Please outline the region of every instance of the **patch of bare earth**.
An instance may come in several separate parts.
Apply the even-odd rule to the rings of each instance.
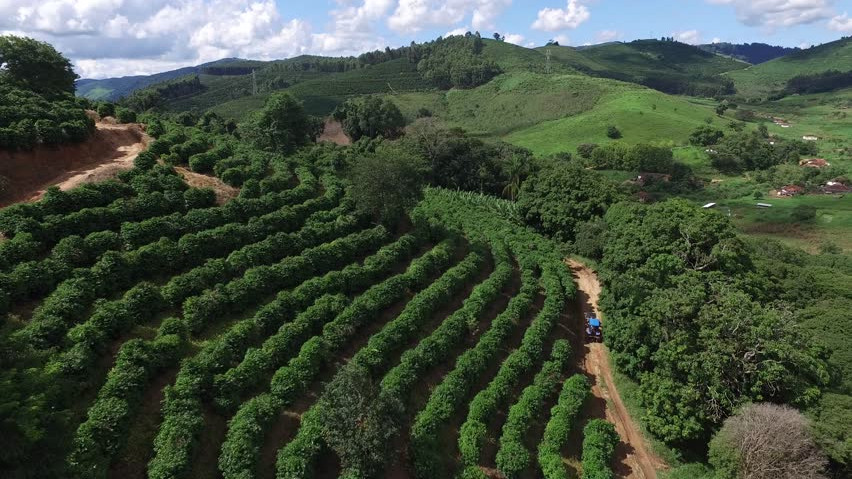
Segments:
[[[667,468],[666,464],[652,452],[623,402],[614,381],[608,355],[603,344],[597,343],[589,343],[584,345],[581,367],[592,383],[592,398],[587,403],[584,413],[585,419],[601,417],[613,423],[621,439],[620,443],[617,447],[614,468],[617,477],[636,479],[657,479],[657,471]],[[598,303],[601,287],[595,272],[581,263],[569,259],[565,261],[571,269],[578,288],[578,298],[582,312],[593,312],[601,319]]]
[[[175,169],[184,179],[189,186],[197,188],[210,188],[215,192],[218,204],[221,205],[230,200],[237,197],[240,190],[225,183],[218,178],[194,172],[184,167],[175,167]]]
[[[49,186],[57,186],[63,190],[68,190],[85,183],[101,181],[115,177],[119,172],[132,169],[134,158],[146,148],[150,139],[141,124],[117,124],[98,120],[94,134],[84,142],[53,147],[40,146],[28,151],[0,151],[0,175],[9,179],[9,187],[6,195],[0,202],[0,207],[24,201],[35,201],[41,198]]]
[[[350,138],[345,133],[340,122],[332,118],[327,118],[324,124],[324,128],[322,133],[317,140],[319,142],[329,142],[344,146],[352,143]]]

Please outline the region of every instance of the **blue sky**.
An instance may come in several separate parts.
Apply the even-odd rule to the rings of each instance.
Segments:
[[[568,45],[584,45],[616,40],[672,36],[686,43],[735,42],[760,42],[790,46],[805,46],[831,41],[852,33],[852,0],[388,0],[125,0],[3,0],[0,4],[0,32],[26,35],[50,42],[71,58],[82,77],[101,77],[151,73],[228,57],[267,59],[285,58],[301,54],[352,55],[373,49],[432,39],[440,35],[478,30],[485,36],[499,31],[511,42],[526,46],[541,45],[551,38]]]

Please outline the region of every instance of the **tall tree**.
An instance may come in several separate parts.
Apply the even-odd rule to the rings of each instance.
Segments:
[[[414,205],[419,199],[428,174],[428,166],[422,157],[409,151],[401,146],[385,143],[376,148],[375,153],[367,153],[355,161],[349,173],[353,186],[352,193],[358,208],[382,221],[392,221],[398,219],[406,209]]]
[[[257,147],[264,150],[281,153],[289,153],[299,147],[309,143],[315,130],[301,103],[287,93],[275,93],[268,98],[263,109],[255,112],[241,128],[243,135]]]
[[[0,80],[21,88],[33,91],[46,96],[58,96],[64,93],[74,93],[74,83],[78,76],[74,71],[69,60],[47,43],[38,41],[31,38],[8,35],[0,37]]]
[[[341,123],[346,133],[354,142],[363,137],[374,138],[381,136],[388,138],[393,138],[399,135],[405,125],[405,121],[398,107],[389,99],[371,96],[366,98],[352,99],[347,101],[336,109],[333,115]]]

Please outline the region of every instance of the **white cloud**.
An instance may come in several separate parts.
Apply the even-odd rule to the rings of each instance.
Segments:
[[[622,37],[622,33],[615,30],[604,30],[597,33],[595,39],[597,43],[605,43],[609,42],[614,41]]]
[[[844,33],[852,32],[852,18],[850,18],[848,13],[845,12],[844,14],[833,17],[828,23],[828,28],[832,30]]]
[[[405,33],[418,32],[431,27],[446,27],[459,24],[470,17],[470,23],[474,30],[485,31],[494,30],[496,18],[511,4],[513,0],[399,0],[397,7],[387,21],[388,26],[393,30],[399,33]]]
[[[734,7],[739,21],[749,26],[760,26],[772,29],[812,23],[829,18],[833,15],[832,0],[705,0],[714,4],[730,5]]]
[[[537,18],[531,28],[550,32],[568,29],[574,29],[589,19],[590,13],[587,7],[578,0],[568,0],[566,8],[562,9],[556,8],[545,8],[539,11]]]
[[[283,17],[275,0],[44,0],[39,3],[28,0],[0,0],[0,31],[16,31],[51,43],[74,61],[78,73],[84,77],[100,77],[117,75],[146,74],[232,56],[260,59],[284,58],[305,53],[348,55],[384,47],[387,43],[375,30],[374,26],[385,20],[396,4],[397,0],[337,0],[337,7],[329,12],[329,22],[324,31],[315,32],[307,20]],[[488,6],[482,1],[482,18],[488,18]]]
[[[701,37],[700,33],[696,30],[686,30],[688,31],[677,32],[673,33],[673,37],[678,41],[685,43],[694,45],[701,43]]]
[[[559,45],[563,46],[570,45],[570,39],[567,35],[561,34],[554,37],[553,36],[553,40],[559,43]]]
[[[523,35],[519,34],[506,34],[505,37],[505,41],[516,45],[524,45],[524,42],[525,38]]]
[[[469,33],[470,29],[468,26],[462,26],[460,27],[459,27],[449,31],[443,35],[443,37],[456,36],[464,36],[468,31]]]
[[[722,42],[721,38],[717,37],[714,37],[711,43],[715,44],[722,43]]]

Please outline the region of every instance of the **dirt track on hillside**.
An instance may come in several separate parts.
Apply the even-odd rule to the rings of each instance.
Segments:
[[[6,197],[0,203],[0,207],[23,201],[35,201],[41,198],[48,187],[56,185],[63,190],[68,190],[82,184],[100,181],[115,177],[119,172],[129,170],[138,154],[145,149],[150,139],[140,124],[116,124],[105,121],[98,121],[93,135],[83,143],[62,145],[58,147],[49,147],[41,146],[29,151],[0,151],[0,175],[9,179],[10,187]]]
[[[340,122],[332,118],[327,118],[325,121],[323,131],[317,140],[319,142],[331,142],[341,146],[349,145],[353,142],[345,133]]]
[[[661,459],[651,452],[637,425],[628,412],[615,385],[607,353],[603,344],[591,343],[585,345],[581,367],[592,379],[592,394],[594,398],[588,403],[600,405],[597,410],[589,411],[587,406],[586,417],[603,417],[614,424],[622,441],[617,447],[614,468],[617,477],[634,479],[657,479],[656,471],[668,467]],[[601,318],[598,304],[601,288],[595,272],[581,263],[570,259],[566,261],[572,271],[581,297],[585,299],[582,306],[583,312],[594,311],[597,317]],[[606,331],[604,322],[604,335]]]

